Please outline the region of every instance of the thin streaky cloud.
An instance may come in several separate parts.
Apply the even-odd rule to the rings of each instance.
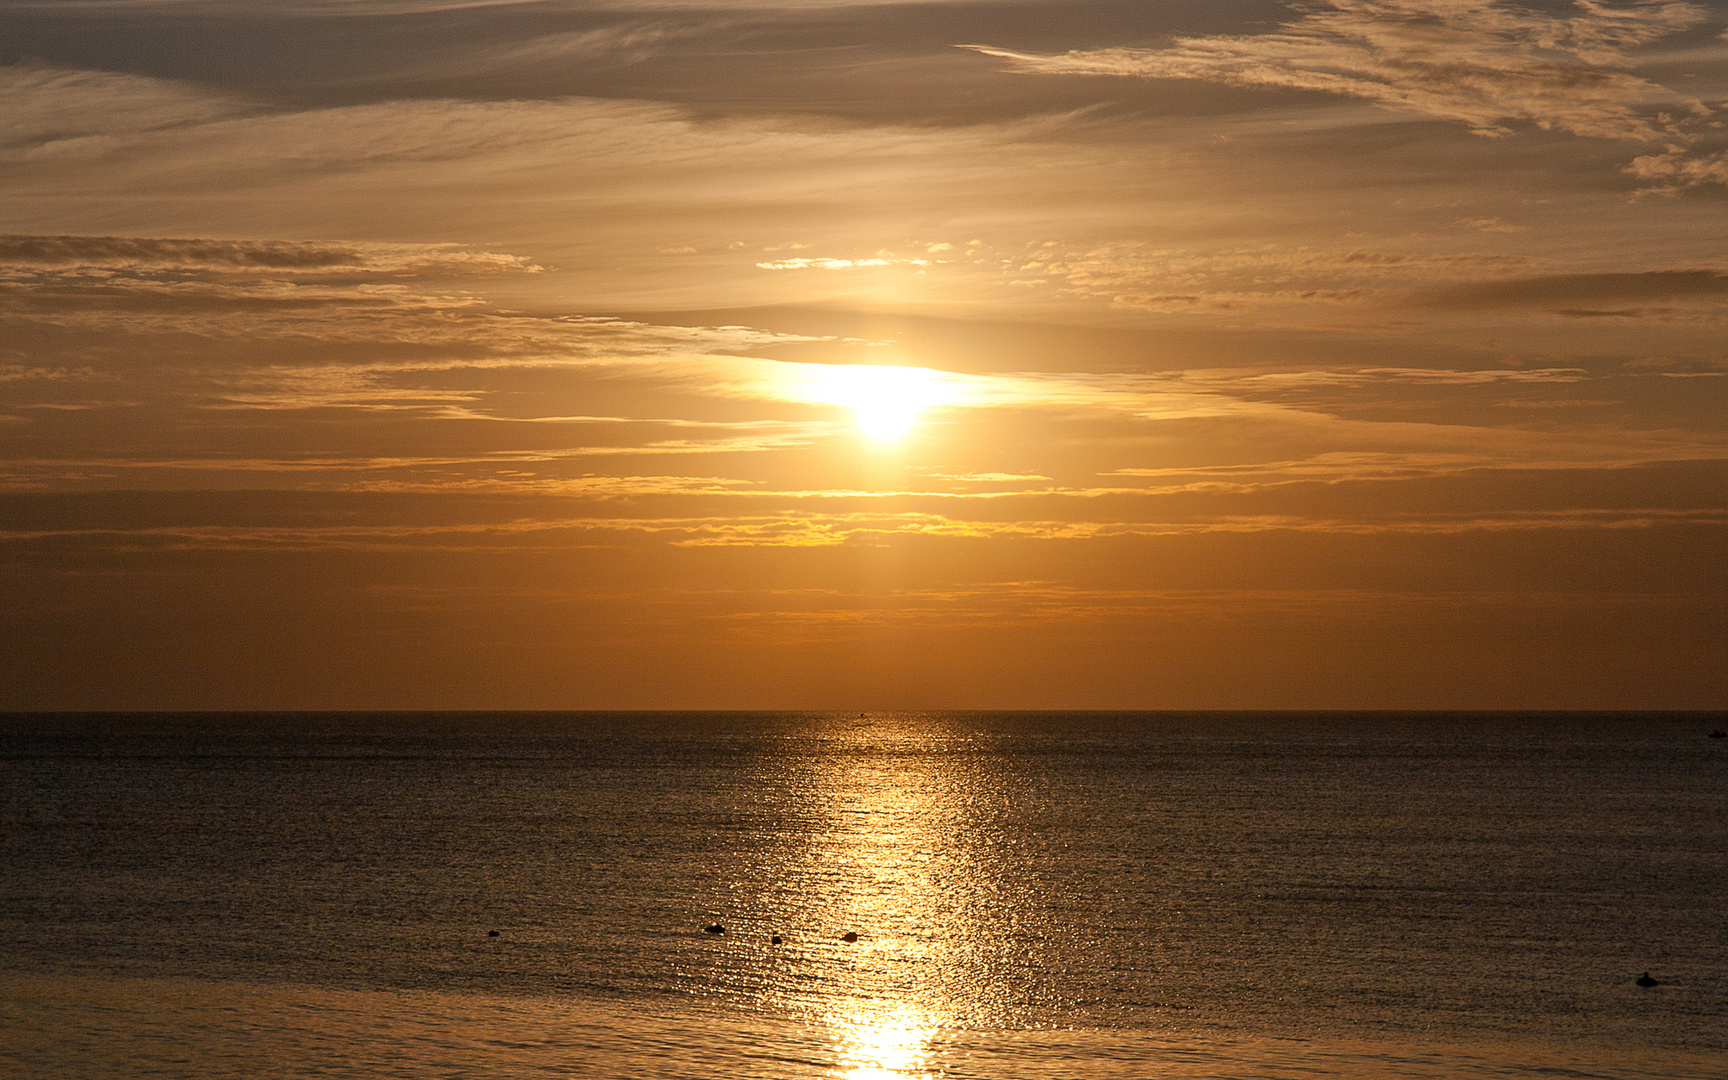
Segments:
[[[1319,480],[1329,483],[1429,478],[1493,472],[1556,472],[1609,469],[1634,469],[1686,458],[1694,460],[1728,460],[1728,444],[1653,447],[1651,453],[1614,458],[1510,457],[1503,453],[1348,451],[1327,452],[1302,459],[1182,466],[1121,468],[1102,476],[1157,479],[1200,477],[1207,480],[1144,490],[1160,492],[1187,490],[1258,490],[1267,486]]]
[[[123,270],[141,274],[192,271],[275,276],[286,274],[377,274],[384,275],[537,272],[542,269],[523,257],[471,251],[457,244],[320,243],[291,241],[62,235],[0,235],[0,273],[35,270],[64,272],[77,269]]]
[[[1715,268],[1695,268],[1628,272],[1548,275],[1462,283],[1417,291],[1411,301],[1424,306],[1467,308],[1573,305],[1589,302],[1630,302],[1656,300],[1684,301],[1728,305],[1728,271]]]
[[[1286,514],[1227,515],[1195,520],[1145,521],[1029,520],[1009,522],[958,518],[929,513],[872,513],[680,518],[575,517],[490,523],[304,526],[155,526],[136,528],[73,528],[0,531],[0,543],[28,543],[46,540],[90,539],[134,546],[146,542],[165,550],[397,550],[431,547],[441,550],[524,549],[523,537],[542,537],[532,548],[546,551],[620,545],[627,537],[650,538],[675,547],[825,547],[919,537],[983,539],[1066,540],[1276,532],[1369,535],[1605,529],[1640,530],[1681,525],[1728,526],[1728,508],[1683,509],[1638,507],[1482,514],[1392,515],[1379,520],[1306,517]],[[699,477],[694,484],[656,483],[651,490],[664,494],[710,494],[725,487]]]
[[[1431,368],[1359,368],[1326,370],[1300,370],[1261,372],[1212,369],[1183,372],[1180,377],[1185,381],[1204,386],[1247,388],[1271,386],[1361,386],[1392,383],[1408,383],[1422,385],[1479,385],[1495,383],[1539,383],[1550,384],[1579,382],[1592,377],[1587,370],[1579,368],[1506,368],[1471,370]]]
[[[1116,47],[1040,55],[979,44],[958,46],[1008,61],[1012,70],[1033,74],[1115,76],[1190,80],[1318,92],[1365,100],[1386,108],[1462,124],[1481,136],[1504,136],[1520,123],[1587,137],[1675,144],[1676,156],[1706,131],[1721,109],[1638,75],[1633,51],[1704,24],[1711,17],[1704,6],[1679,0],[1645,0],[1621,7],[1579,0],[1565,14],[1458,0],[1333,0],[1311,6],[1298,18],[1267,34],[1179,38],[1167,48]],[[1663,178],[1668,163],[1652,161],[1643,166],[1648,179]],[[1697,183],[1712,178],[1708,166],[1692,171]]]
[[[957,3],[997,3],[1001,0],[574,0],[566,6],[576,9],[628,12],[691,11],[736,11],[740,12],[822,10],[850,7],[949,5]],[[549,6],[546,0],[273,0],[270,7],[272,17],[282,18],[439,13],[500,8]],[[8,6],[16,10],[45,13],[109,13],[136,12],[175,15],[232,13],[253,14],[258,9],[253,0],[11,0]]]

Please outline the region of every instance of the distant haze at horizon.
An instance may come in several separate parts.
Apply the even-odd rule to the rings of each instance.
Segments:
[[[26,2],[0,16],[0,709],[1724,709],[1728,697],[1728,4],[1671,0],[1464,4],[1442,0],[885,3],[699,0]]]

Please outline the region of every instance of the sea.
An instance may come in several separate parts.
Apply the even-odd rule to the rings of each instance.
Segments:
[[[1119,713],[422,713],[9,715],[0,718],[0,1075],[12,1078],[248,1077],[943,1078],[1709,1078],[1728,1077],[1728,741],[1724,714]]]

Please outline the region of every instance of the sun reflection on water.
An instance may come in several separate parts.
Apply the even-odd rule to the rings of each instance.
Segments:
[[[727,916],[731,933],[700,938],[699,947],[712,966],[691,967],[703,987],[758,1014],[791,1018],[812,1055],[827,1062],[823,1075],[861,1080],[921,1080],[946,1075],[959,1033],[981,1028],[1018,1030],[1037,1024],[1045,943],[1053,939],[1035,895],[1015,868],[1020,837],[1008,827],[1015,819],[1018,776],[1002,771],[989,743],[960,722],[819,715],[789,729],[787,753],[765,760],[741,787],[774,843],[717,872],[710,917]]]
[[[925,1076],[930,1074],[929,1053],[937,1029],[927,1016],[913,1009],[899,1009],[885,1012],[860,1014],[839,1018],[835,1025],[839,1039],[840,1075],[855,1080],[891,1080],[898,1078]]]

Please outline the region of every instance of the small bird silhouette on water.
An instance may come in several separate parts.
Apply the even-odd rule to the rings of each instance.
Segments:
[[[721,924],[715,923],[705,927],[705,931],[710,934],[720,935],[726,933],[726,928]]]
[[[1636,980],[1636,985],[1647,988],[1660,985],[1658,981],[1653,978],[1647,970],[1641,977]]]
[[[858,933],[849,931],[842,936],[842,940],[849,943],[856,942],[858,939]]]
[[[777,934],[771,935],[771,944],[776,945],[782,944],[782,937]]]
[[[495,929],[488,931],[488,937],[495,938],[500,936],[500,931]]]

